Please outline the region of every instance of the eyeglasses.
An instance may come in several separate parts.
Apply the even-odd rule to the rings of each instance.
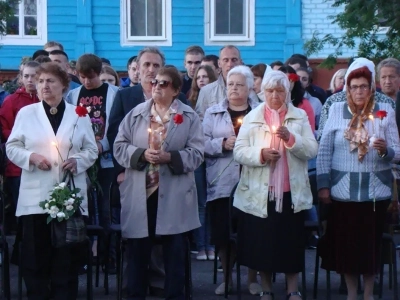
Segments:
[[[359,88],[362,91],[367,91],[369,88],[369,86],[365,84],[361,85],[352,85],[350,86],[350,90],[354,92],[358,90]]]
[[[156,87],[157,85],[158,84],[160,88],[163,88],[164,89],[168,87],[171,82],[166,80],[161,80],[153,79],[151,82],[152,87]]]

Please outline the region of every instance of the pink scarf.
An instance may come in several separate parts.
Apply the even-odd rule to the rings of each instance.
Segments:
[[[281,120],[283,120],[287,110],[286,104],[283,104],[278,110],[272,109],[265,102],[265,110],[264,117],[266,122],[270,128],[271,134],[271,144],[270,148],[275,148],[273,149],[278,150],[281,155],[280,159],[274,163],[270,165],[269,188],[269,201],[276,201],[276,205],[275,208],[277,212],[282,212],[282,208],[284,188],[284,160],[283,158],[285,149],[283,140],[279,138],[273,133],[282,125]]]

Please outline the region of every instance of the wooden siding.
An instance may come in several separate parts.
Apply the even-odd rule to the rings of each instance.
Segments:
[[[290,9],[297,9],[296,7],[290,8],[293,2],[292,0],[271,1],[255,0],[255,23],[255,46],[239,46],[243,60],[246,64],[269,63],[275,60],[284,60],[288,57],[285,43],[289,40],[298,38],[288,36],[287,22]],[[143,46],[122,47],[120,41],[120,1],[114,0],[91,0],[92,7],[87,9],[91,10],[92,33],[91,40],[87,41],[93,47],[95,54],[109,59],[115,69],[123,72],[126,68],[126,62],[130,56],[136,55]],[[174,65],[183,70],[184,51],[188,46],[196,44],[202,46],[207,54],[217,54],[221,46],[204,46],[204,0],[174,0],[172,6],[172,47],[160,47],[165,54],[167,63]],[[62,42],[71,60],[78,58],[82,49],[90,49],[90,47],[80,47],[78,42],[87,39],[84,27],[77,18],[77,11],[83,7],[82,0],[70,1],[48,0],[48,39]],[[23,46],[2,46],[0,50],[0,63],[2,69],[17,69],[21,56],[28,56],[41,47]]]

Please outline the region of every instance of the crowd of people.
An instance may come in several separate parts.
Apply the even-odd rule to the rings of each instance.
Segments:
[[[83,194],[82,215],[89,215],[88,222],[97,223],[108,233],[112,223],[121,224],[122,237],[127,240],[123,290],[127,299],[146,299],[149,267],[163,276],[165,299],[184,299],[186,246],[189,237],[197,260],[214,260],[218,254],[226,280],[216,288],[215,293],[221,295],[232,290],[232,269],[236,260],[248,268],[247,283],[249,292],[266,300],[273,299],[272,273],[285,273],[287,282],[286,300],[302,299],[298,286],[298,273],[303,270],[305,248],[319,246],[323,268],[343,274],[349,300],[357,299],[358,275],[364,276],[364,299],[373,299],[374,280],[380,265],[381,241],[388,208],[397,207],[397,199],[393,199],[394,178],[391,165],[400,160],[399,126],[400,62],[392,57],[384,60],[377,65],[365,58],[351,59],[348,69],[337,70],[326,90],[312,83],[312,70],[305,55],[295,54],[285,62],[262,63],[251,66],[244,65],[238,48],[231,45],[222,47],[217,55],[207,55],[200,46],[189,46],[184,53],[185,74],[167,63],[164,55],[157,47],[145,47],[127,61],[128,78],[120,78],[108,59],[85,53],[72,62],[60,43],[50,41],[29,60],[22,62],[17,80],[18,89],[2,101],[0,110],[1,140],[6,143],[7,161],[4,174],[4,186],[16,210],[18,229],[14,249],[22,258],[20,264],[29,299],[77,299],[78,275],[82,260],[80,244],[54,247],[46,213],[39,205],[68,172]],[[93,240],[93,255],[102,257],[112,273],[115,268],[115,241],[108,244],[107,239],[100,244]],[[316,168],[318,197],[327,214],[319,217],[310,185],[309,170]],[[94,164],[99,191],[88,204],[87,172]],[[317,221],[325,220],[322,238],[315,232],[307,237],[304,220]],[[118,204],[109,196],[112,184],[119,186]],[[77,118],[74,107],[85,107],[86,114]],[[237,233],[237,243],[230,245],[232,229]],[[231,255],[227,257],[228,245]]]

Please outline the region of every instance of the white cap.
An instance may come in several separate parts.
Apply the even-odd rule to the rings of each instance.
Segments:
[[[347,82],[347,78],[351,72],[357,69],[364,67],[366,67],[371,71],[372,75],[372,84],[374,87],[375,83],[375,65],[372,61],[365,58],[360,57],[360,58],[355,59],[353,62],[349,67],[345,75],[345,84],[343,90],[344,91],[346,91]]]

